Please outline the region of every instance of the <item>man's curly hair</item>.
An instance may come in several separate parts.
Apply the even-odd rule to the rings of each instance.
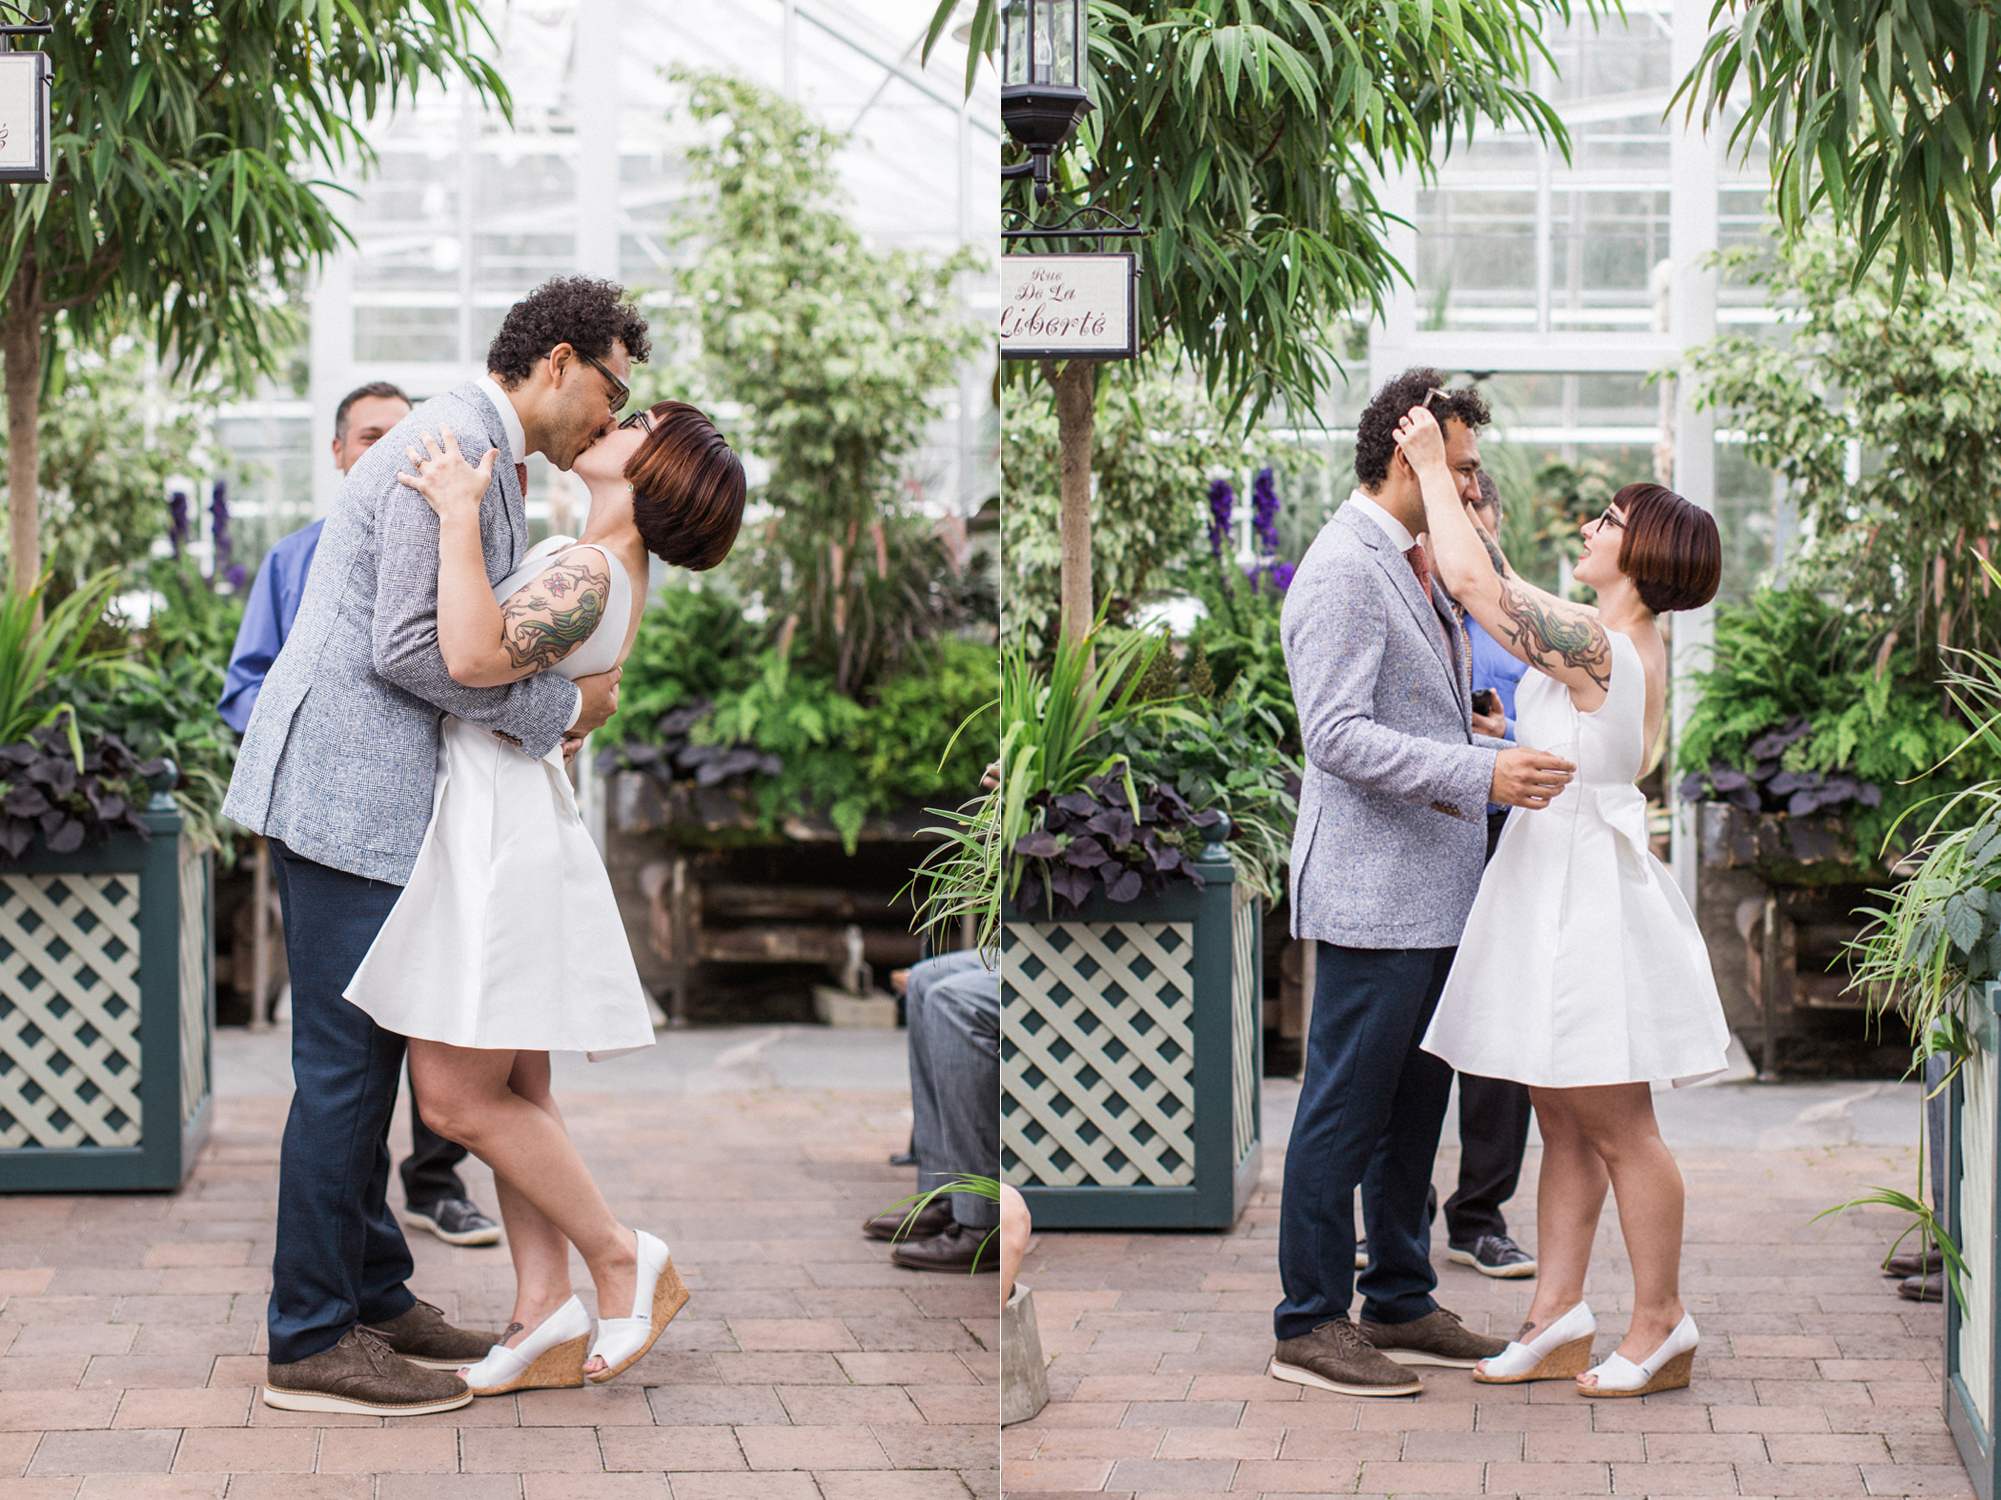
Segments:
[[[1473,430],[1491,422],[1491,411],[1477,391],[1468,387],[1445,391],[1446,375],[1435,368],[1419,367],[1406,370],[1380,388],[1358,418],[1354,467],[1359,482],[1366,491],[1374,492],[1387,478],[1395,450],[1394,429],[1413,406],[1425,403],[1442,427],[1450,418]],[[1426,396],[1431,390],[1445,390],[1444,396]]]
[[[511,307],[488,349],[487,366],[504,388],[511,390],[529,377],[535,364],[558,344],[568,343],[580,353],[602,361],[608,359],[615,341],[623,344],[633,363],[645,361],[650,353],[647,323],[634,306],[624,300],[624,289],[609,281],[579,276],[552,279]]]

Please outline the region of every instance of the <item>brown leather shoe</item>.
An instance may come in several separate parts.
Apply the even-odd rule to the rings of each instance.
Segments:
[[[950,1195],[940,1194],[920,1209],[909,1228],[905,1230],[904,1221],[909,1211],[907,1206],[892,1209],[865,1222],[862,1232],[871,1239],[890,1241],[929,1239],[943,1233],[953,1222]]]
[[[267,1362],[267,1378],[261,1397],[267,1406],[290,1411],[352,1413],[379,1416],[406,1416],[448,1411],[471,1403],[473,1393],[458,1375],[418,1367],[392,1351],[381,1335],[357,1325],[330,1348],[298,1361],[282,1364]]]
[[[1457,1314],[1438,1306],[1421,1318],[1398,1324],[1382,1324],[1363,1320],[1358,1327],[1369,1344],[1400,1364],[1471,1368],[1480,1360],[1498,1355],[1507,1347],[1508,1340],[1467,1331]]]
[[[1422,1394],[1422,1382],[1375,1349],[1352,1321],[1342,1317],[1320,1325],[1304,1336],[1279,1341],[1267,1371],[1273,1378],[1352,1396],[1410,1396]]]
[[[496,1335],[461,1329],[446,1322],[440,1309],[421,1300],[399,1317],[378,1325],[361,1325],[382,1337],[390,1349],[412,1363],[428,1369],[453,1371],[484,1358],[498,1340]]]
[[[942,1233],[925,1240],[900,1242],[891,1253],[892,1263],[916,1270],[966,1273],[998,1271],[998,1245],[991,1242],[997,1237],[995,1231],[972,1228],[954,1222]]]

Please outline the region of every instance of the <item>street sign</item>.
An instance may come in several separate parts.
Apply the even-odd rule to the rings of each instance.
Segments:
[[[1001,257],[1002,293],[1000,319],[1001,354],[1004,359],[1129,359],[1136,355],[1135,285],[1138,259],[1131,253],[1114,254],[1020,254]]]
[[[47,55],[38,51],[0,51],[0,183],[48,183],[51,175],[49,146],[52,75]]]

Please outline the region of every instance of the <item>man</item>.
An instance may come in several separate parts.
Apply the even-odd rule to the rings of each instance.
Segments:
[[[325,521],[320,519],[280,540],[268,553],[251,589],[228,669],[219,714],[239,735],[247,729],[258,695],[297,614],[306,579]],[[468,1154],[466,1148],[430,1130],[413,1095],[411,1114],[413,1150],[398,1169],[406,1192],[405,1222],[426,1229],[450,1244],[465,1246],[495,1244],[501,1237],[501,1227],[473,1203],[456,1169]],[[335,468],[344,476],[367,449],[411,412],[412,404],[400,387],[376,381],[351,391],[337,406],[332,451]]]
[[[920,1194],[967,1175],[997,1176],[999,1152],[999,974],[984,964],[976,950],[962,950],[926,959],[898,975],[905,993],[913,1111],[912,1141]],[[998,1248],[987,1240],[998,1224],[999,1204],[977,1194],[960,1192],[934,1197],[905,1229],[906,1210],[891,1210],[864,1223],[866,1236],[892,1242],[891,1262],[913,1270],[967,1272],[997,1270]]]
[[[1519,1082],[1461,1073],[1458,1078],[1460,1158],[1457,1188],[1444,1204],[1449,1260],[1505,1280],[1534,1276],[1537,1261],[1509,1237],[1501,1206],[1513,1196],[1519,1181],[1532,1109],[1528,1088]],[[1477,700],[1484,689],[1496,695],[1492,713],[1475,715],[1475,730],[1512,745],[1516,690],[1527,668],[1470,616],[1461,616],[1470,644],[1473,690]],[[1498,537],[1504,506],[1493,477],[1482,469],[1476,475],[1479,497],[1472,505],[1477,519],[1490,535]],[[1486,855],[1490,861],[1509,812],[1504,806],[1488,805]]]
[[[1412,406],[1427,402],[1443,424],[1449,462],[1467,502],[1477,498],[1478,430],[1490,417],[1472,390],[1445,392],[1439,371],[1415,368],[1387,383],[1359,418],[1356,449],[1357,490],[1317,536],[1288,591],[1280,623],[1307,761],[1291,862],[1293,935],[1320,942],[1305,1076],[1286,1159],[1278,1249],[1284,1297],[1275,1312],[1274,1377],[1356,1396],[1418,1395],[1423,1385],[1401,1367],[1419,1362],[1465,1368],[1505,1347],[1506,1340],[1473,1333],[1433,1300],[1426,1199],[1452,1073],[1419,1047],[1480,880],[1487,802],[1545,808],[1575,768],[1551,755],[1474,739],[1466,640],[1416,541],[1425,519],[1418,479],[1393,442],[1396,424]],[[1356,1285],[1353,1195],[1360,1186],[1371,1234],[1360,1324],[1348,1317]]]
[[[613,425],[633,362],[648,355],[646,324],[612,284],[577,277],[552,281],[510,310],[488,352],[488,374],[418,406],[355,462],[324,527],[292,631],[260,693],[235,768],[224,813],[269,840],[285,921],[292,984],[294,1096],[283,1142],[265,1403],[290,1410],[407,1416],[454,1409],[471,1398],[453,1369],[481,1358],[494,1339],[454,1328],[404,1286],[413,1262],[387,1201],[387,1131],[404,1057],[404,1038],[382,1030],[341,995],[413,869],[431,811],[440,719],[448,712],[538,759],[603,724],[617,708],[617,670],[572,683],[546,672],[497,689],[466,689],[448,675],[436,639],[439,522],[419,492],[397,481],[407,447],[449,425],[469,463],[504,448],[482,506],[482,540],[489,579],[500,580],[521,564],[529,544],[522,490],[527,454],[540,451],[561,470]]]

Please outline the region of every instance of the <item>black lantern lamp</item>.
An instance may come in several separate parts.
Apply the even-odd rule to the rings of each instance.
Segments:
[[[1030,152],[1031,162],[1002,167],[1003,179],[1033,175],[1036,203],[1046,203],[1050,197],[1051,157],[1069,141],[1079,121],[1092,107],[1083,82],[1086,59],[1086,0],[1003,0],[1002,119],[1011,138]]]

